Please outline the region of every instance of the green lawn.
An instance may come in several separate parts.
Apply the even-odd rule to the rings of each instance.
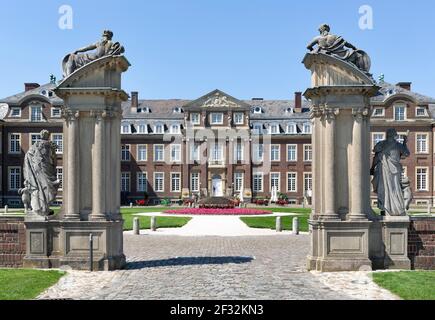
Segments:
[[[240,219],[251,228],[274,229],[276,228],[276,217],[245,217]],[[300,231],[305,232],[309,232],[309,227],[308,223],[309,215],[299,216]],[[294,216],[283,216],[282,219],[283,230],[292,230],[292,225]]]
[[[155,208],[142,208],[144,209],[136,208],[122,208],[121,211],[123,217],[125,221],[124,224],[124,231],[128,231],[133,229],[133,219],[137,217],[140,219],[140,229],[150,229],[151,220],[151,216],[135,216],[135,214],[142,213],[151,213],[162,212],[168,208],[157,207]],[[158,228],[177,228],[182,227],[188,223],[192,218],[176,217],[157,217],[157,224]]]
[[[393,293],[406,300],[435,300],[435,271],[406,271],[402,272],[373,273],[373,280],[380,286],[387,289]]]
[[[55,271],[26,270],[18,269],[0,269],[0,300],[32,300],[47,289],[57,283],[64,274],[63,272]]]

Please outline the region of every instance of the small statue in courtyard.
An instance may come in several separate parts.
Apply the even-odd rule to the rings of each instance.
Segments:
[[[125,52],[125,49],[117,41],[116,43],[112,42],[113,32],[109,30],[105,30],[102,36],[102,40],[96,43],[80,49],[71,54],[68,54],[64,59],[62,64],[64,76],[65,78],[72,74],[76,70],[88,64],[93,61],[106,56],[115,55],[119,55]],[[93,50],[96,50],[91,53],[86,53]]]
[[[402,188],[404,196],[405,203],[405,207],[408,212],[411,203],[413,199],[413,193],[411,187],[410,181],[408,177],[404,177],[402,180]]]
[[[358,49],[350,43],[346,41],[340,36],[330,34],[330,26],[326,24],[322,24],[319,29],[320,35],[312,40],[306,48],[312,53],[323,53],[354,64],[357,68],[368,74],[369,74],[371,66],[371,60],[366,52]]]
[[[375,154],[370,174],[374,177],[372,182],[374,190],[378,197],[378,207],[381,211],[381,215],[396,216],[406,216],[407,205],[405,200],[402,183],[402,177],[403,169],[400,160],[410,156],[410,152],[407,146],[407,135],[404,139],[403,144],[397,141],[398,134],[394,128],[387,131],[387,139],[378,143],[373,150]]]
[[[32,209],[32,213],[44,217],[54,214],[50,209],[50,205],[56,198],[60,182],[57,178],[56,171],[56,166],[57,162],[56,153],[57,145],[48,140],[50,135],[46,129],[40,132],[41,140],[36,142],[29,150],[25,157],[23,173],[24,175],[24,188],[19,190],[19,193],[22,197],[26,209]]]

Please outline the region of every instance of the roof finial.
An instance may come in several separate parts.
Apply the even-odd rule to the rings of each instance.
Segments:
[[[57,80],[55,76],[52,74],[50,76],[50,83],[52,84],[56,84],[56,80]]]
[[[382,74],[380,74],[379,78],[379,82],[382,83],[384,83],[385,76],[382,72]]]

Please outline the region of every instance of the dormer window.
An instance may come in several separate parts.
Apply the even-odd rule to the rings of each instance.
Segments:
[[[385,115],[385,109],[383,108],[375,108],[373,112],[373,117],[384,117]]]
[[[293,114],[294,113],[294,109],[292,108],[287,108],[286,111],[287,114]]]
[[[296,134],[297,132],[297,128],[296,124],[292,123],[290,124],[288,124],[287,127],[287,134]]]
[[[138,108],[137,111],[139,113],[151,113],[151,112],[150,108],[146,107],[142,107],[144,108]]]
[[[139,124],[138,127],[138,133],[140,134],[144,134],[148,133],[147,130],[147,125],[145,124]]]
[[[211,117],[210,115],[211,120],[211,124],[214,125],[219,125],[223,124],[223,113],[211,113]]]
[[[191,113],[191,123],[194,125],[200,125],[200,114],[198,113]]]
[[[177,107],[174,109],[174,113],[182,113],[183,111],[183,109],[179,107]]]
[[[269,129],[269,133],[272,134],[279,134],[280,132],[280,128],[279,124],[272,124]]]
[[[11,112],[10,116],[12,117],[16,117],[15,118],[21,117],[21,108],[19,107],[13,107],[11,108]]]
[[[406,119],[406,105],[404,104],[398,104],[394,106],[394,120],[397,121],[405,121]]]
[[[38,105],[35,105],[30,107],[30,121],[33,122],[42,122],[42,106]]]
[[[131,125],[129,124],[122,124],[121,129],[121,134],[130,134],[131,132]]]
[[[254,124],[253,127],[254,134],[262,134],[263,129],[263,125],[261,124]]]
[[[256,107],[254,107],[253,113],[256,114],[262,114],[262,108],[258,106]]]
[[[174,134],[179,134],[181,133],[180,126],[179,124],[175,124],[171,126],[171,133]]]
[[[156,124],[155,127],[154,133],[157,134],[163,134],[164,132],[164,125],[162,124]]]
[[[422,106],[420,106],[416,108],[416,117],[425,117],[429,114],[427,114],[427,110],[426,107]]]
[[[311,123],[305,123],[303,127],[304,128],[303,133],[306,134],[311,134],[312,132],[312,127]]]
[[[243,125],[244,123],[244,113],[238,112],[234,114],[234,123],[237,125]]]
[[[60,118],[61,116],[61,108],[59,108],[53,107],[51,110],[51,117],[54,118]]]

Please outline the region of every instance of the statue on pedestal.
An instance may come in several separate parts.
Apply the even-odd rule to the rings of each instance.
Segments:
[[[318,53],[326,54],[353,64],[362,71],[368,74],[371,67],[371,60],[367,53],[358,49],[350,43],[346,41],[340,36],[330,34],[330,25],[324,24],[319,27],[320,36],[314,38],[306,48],[313,54]]]
[[[407,146],[407,139],[406,135],[402,144],[396,140],[398,135],[395,129],[389,129],[387,132],[387,139],[378,143],[373,150],[375,154],[371,171],[373,178],[372,182],[374,190],[378,197],[378,207],[381,211],[381,215],[396,216],[406,216],[407,206],[409,209],[409,203],[405,203],[405,198],[403,190],[402,179],[403,169],[400,160],[410,156],[410,152]]]
[[[32,208],[32,214],[43,217],[47,217],[54,214],[50,209],[50,205],[56,198],[60,182],[57,178],[56,171],[56,166],[57,160],[56,153],[57,145],[49,140],[50,134],[46,129],[40,132],[41,140],[36,142],[29,150],[25,157],[23,173],[24,175],[24,188],[19,190],[19,193],[22,197],[26,210]]]
[[[109,30],[105,30],[102,36],[102,40],[96,43],[80,49],[72,53],[67,55],[63,60],[62,64],[64,76],[65,78],[72,74],[73,72],[82,67],[93,61],[106,56],[115,55],[119,55],[125,52],[125,49],[117,41],[116,43],[112,42],[113,32]],[[91,53],[86,53],[93,50],[96,50]]]

